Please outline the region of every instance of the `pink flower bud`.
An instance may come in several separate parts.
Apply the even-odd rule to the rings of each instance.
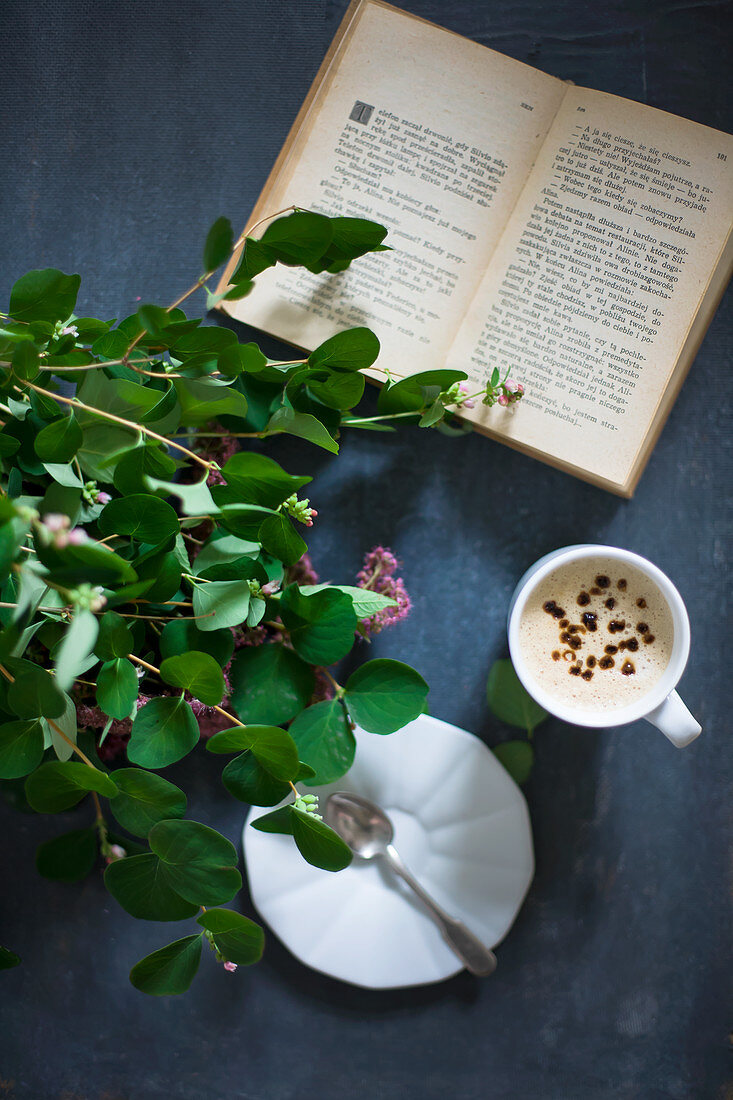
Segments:
[[[66,543],[70,545],[81,545],[89,541],[89,537],[86,531],[81,528],[75,528],[70,531],[66,537]]]
[[[519,383],[516,384],[515,392],[522,394],[524,393],[524,388],[523,384]]]
[[[502,406],[506,407],[509,403],[509,397],[505,394],[502,393],[498,398],[498,403]]]
[[[60,532],[70,528],[70,520],[66,515],[55,513],[51,513],[43,516],[43,523],[47,530],[51,532]]]
[[[98,491],[96,499],[96,503],[100,504],[105,505],[112,499],[110,494],[104,491]]]
[[[235,972],[237,969],[237,964],[233,963],[229,961],[225,961],[223,965],[225,970],[229,972]]]

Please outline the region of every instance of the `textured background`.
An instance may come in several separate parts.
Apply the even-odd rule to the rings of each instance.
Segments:
[[[370,545],[385,542],[400,554],[415,608],[410,620],[379,638],[373,653],[405,658],[431,681],[431,711],[495,743],[508,735],[487,713],[483,694],[487,669],[505,651],[504,619],[509,593],[524,567],[547,550],[572,541],[607,541],[642,552],[671,574],[688,602],[693,627],[693,655],[681,689],[706,730],[700,741],[681,753],[643,723],[598,734],[549,722],[537,736],[537,766],[527,791],[536,837],[537,877],[491,981],[478,984],[465,975],[428,990],[382,994],[361,993],[305,970],[272,938],[262,965],[232,977],[205,964],[187,997],[147,1000],[126,982],[130,964],[172,936],[126,916],[94,876],[79,888],[50,883],[35,875],[35,845],[79,821],[20,817],[3,804],[1,937],[24,957],[24,966],[1,976],[0,1096],[26,1100],[292,1099],[297,1096],[482,1100],[681,1100],[725,1097],[730,923],[726,911],[726,843],[730,822],[730,670],[721,623],[729,590],[725,554],[730,528],[725,506],[731,483],[730,394],[731,296],[718,312],[633,502],[623,502],[477,436],[456,441],[413,429],[391,437],[351,434],[337,462],[296,441],[276,446],[284,465],[319,472],[312,496],[321,516],[310,541],[323,577],[349,582]],[[30,267],[55,266],[84,274],[79,312],[124,317],[141,299],[172,300],[196,274],[203,233],[218,214],[243,224],[346,7],[346,0],[153,1],[4,0],[0,90],[2,145],[0,306],[13,280]],[[642,101],[724,130],[732,127],[727,104],[731,5],[717,2],[494,0],[404,0],[408,9],[563,78]],[[196,753],[169,773],[191,791],[191,812],[237,841],[243,814],[220,787],[217,764]]]

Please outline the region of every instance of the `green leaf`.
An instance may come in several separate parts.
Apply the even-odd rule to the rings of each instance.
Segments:
[[[314,671],[290,649],[279,643],[270,643],[255,647],[245,647],[239,650],[233,660],[230,675],[232,687],[231,699],[238,716],[247,723],[272,725],[280,725],[289,721],[305,707],[313,694],[314,686]]]
[[[40,845],[36,853],[36,868],[43,877],[56,881],[77,882],[85,878],[93,869],[97,856],[97,839],[93,827],[80,830],[73,830]]]
[[[356,327],[339,333],[327,340],[312,352],[308,359],[309,365],[313,367],[326,367],[339,370],[358,371],[372,366],[380,353],[380,341],[370,329],[363,327]]]
[[[293,834],[296,845],[304,859],[310,864],[328,871],[335,872],[342,870],[351,863],[353,857],[350,849],[340,837],[322,821],[317,820],[312,814],[293,809],[292,813]]]
[[[34,445],[37,456],[43,462],[64,464],[70,462],[81,446],[83,441],[83,435],[82,430],[72,412],[70,415],[61,418],[44,427],[35,438]]]
[[[261,238],[260,243],[268,255],[287,266],[307,265],[318,260],[330,244],[333,233],[329,219],[322,215],[304,211],[297,211],[287,216],[281,217],[270,223]]]
[[[181,618],[170,622],[165,626],[159,640],[160,653],[162,660],[193,650],[209,654],[222,669],[230,661],[234,648],[234,639],[229,629],[205,631],[200,630],[191,619]]]
[[[78,274],[68,275],[56,269],[39,269],[30,271],[19,279],[12,288],[10,297],[9,312],[10,316],[19,322],[46,321],[52,323],[61,320],[66,320],[73,312],[81,280]]]
[[[215,908],[207,910],[197,918],[197,923],[213,934],[216,946],[225,959],[239,965],[250,965],[257,962],[261,958],[264,947],[264,931],[258,924],[238,913],[228,910]]]
[[[221,669],[212,656],[203,652],[190,651],[164,659],[160,669],[162,679],[172,686],[186,690],[196,699],[208,706],[220,705],[225,692],[225,685]]]
[[[272,432],[280,432],[290,434],[307,440],[334,454],[339,454],[339,447],[324,425],[314,416],[308,413],[297,412],[290,407],[282,407],[273,414],[267,425],[267,431]]]
[[[353,673],[347,682],[344,696],[347,707],[353,720],[366,731],[378,734],[388,734],[393,733],[418,717],[424,710],[428,690],[428,685],[416,671],[404,663],[384,658],[378,658],[364,664]]]
[[[173,889],[185,899],[199,905],[216,906],[230,900],[241,887],[241,876],[236,868],[237,854],[233,845],[218,832],[198,822],[186,820],[167,820],[157,823],[150,831],[148,839],[151,848],[164,865],[166,877]]]
[[[138,919],[162,921],[173,921],[192,917],[198,912],[199,905],[183,899],[170,885],[164,866],[153,852],[117,859],[107,867],[104,876],[106,887],[112,895],[129,914]]]
[[[20,957],[14,952],[4,946],[0,946],[0,970],[13,968],[21,963]]]
[[[221,528],[244,541],[257,540],[258,548],[260,543],[259,531],[262,523],[271,513],[269,509],[250,504],[226,504],[221,506],[220,513],[217,519]],[[227,485],[214,485],[213,494],[216,500],[219,490],[224,490],[227,496]]]
[[[218,358],[218,368],[221,373],[231,377],[235,377],[243,373],[249,374],[258,373],[266,368],[268,360],[256,344],[250,342],[246,344],[236,344],[225,349]]]
[[[257,818],[251,822],[251,827],[259,831],[281,835],[293,835],[293,805],[289,804]]]
[[[41,718],[41,726],[43,730],[45,746],[52,745],[57,758],[62,761],[66,761],[72,756],[77,739],[77,714],[75,702],[64,692],[65,709],[62,714],[53,720],[52,726],[46,718]]]
[[[299,758],[314,769],[316,775],[306,782],[310,785],[325,785],[333,782],[345,774],[353,764],[356,748],[356,742],[342,704],[336,699],[318,702],[301,712],[291,726],[289,732],[297,747]]]
[[[233,562],[244,557],[256,557],[260,550],[259,542],[248,541],[223,532],[213,534],[201,549],[195,560],[193,568],[197,573],[206,571],[210,566]]]
[[[193,594],[193,611],[197,618],[198,629],[204,632],[241,625],[246,619],[250,600],[250,590],[247,581],[212,581],[204,583],[199,582],[194,585]]]
[[[14,677],[14,682],[9,684],[7,690],[7,701],[9,709],[19,718],[35,718],[39,717],[56,718],[64,712],[65,700],[52,675],[38,664],[19,658],[6,658],[4,664]]]
[[[275,557],[286,565],[293,565],[300,559],[307,550],[307,545],[295,529],[290,519],[281,512],[266,518],[259,528],[259,537],[264,548]]]
[[[253,279],[259,274],[276,263],[276,256],[269,251],[259,240],[247,236],[245,240],[239,263],[230,280],[235,287],[242,287],[247,294],[251,288]],[[228,294],[224,297],[229,298]]]
[[[511,740],[501,743],[494,747],[493,752],[515,782],[520,785],[525,783],[529,778],[534,764],[534,750],[528,741]]]
[[[307,387],[314,397],[331,408],[339,410],[350,410],[362,399],[365,387],[365,377],[357,372],[350,373],[343,372],[330,375],[325,382],[310,378],[306,380]]]
[[[5,779],[19,778],[28,775],[40,764],[44,751],[44,742],[43,731],[39,721],[34,720],[7,722],[0,725],[0,778]]]
[[[137,309],[137,317],[143,329],[149,334],[153,336],[162,336],[165,330],[174,320],[169,312],[162,307],[152,304],[144,304]]]
[[[74,545],[70,544],[61,549],[50,546],[44,546],[39,539],[35,537],[34,542],[39,560],[49,571],[50,576],[53,581],[65,587],[75,587],[84,583],[109,587],[117,587],[122,583],[133,583],[137,578],[130,564],[119,555],[103,546],[91,542]]]
[[[122,768],[114,771],[114,780],[119,792],[110,802],[110,809],[120,825],[135,836],[147,837],[152,826],[163,820],[182,818],[186,810],[187,800],[183,791],[159,775],[137,768]]]
[[[231,457],[221,470],[228,486],[236,491],[231,500],[222,500],[221,503],[249,503],[261,505],[267,508],[275,509],[287,498],[298,491],[313,479],[307,476],[297,476],[286,473],[278,463],[264,455],[248,451],[240,451]]]
[[[91,790],[110,798],[116,795],[117,789],[111,778],[99,769],[75,762],[49,761],[43,764],[26,779],[25,791],[29,804],[39,813],[56,813],[74,806]]]
[[[333,236],[327,251],[309,269],[318,273],[324,270],[335,272],[343,270],[349,265],[350,261],[369,252],[385,250],[382,242],[388,233],[386,227],[366,219],[345,217],[332,217],[330,220]]]
[[[219,754],[250,750],[257,761],[273,778],[285,782],[294,780],[298,774],[300,765],[297,748],[290,734],[278,727],[254,725],[236,727],[214,734],[207,742],[207,751]]]
[[[433,426],[444,418],[446,411],[445,407],[437,397],[433,403],[420,418],[418,424],[422,428],[427,428]]]
[[[145,479],[149,478],[151,483],[156,479],[164,479],[165,485],[175,472],[176,465],[173,459],[161,449],[157,443],[132,448],[125,452],[115,466],[114,475],[114,484],[118,491],[126,495],[140,493],[148,489],[158,489],[161,485],[147,483]]]
[[[213,224],[208,232],[204,248],[203,259],[203,269],[206,274],[215,270],[229,258],[234,244],[232,227],[230,221],[224,217],[219,217]]]
[[[16,346],[12,356],[13,373],[19,378],[25,380],[34,380],[39,373],[39,351],[33,342],[29,340],[21,340]]]
[[[106,332],[96,338],[91,348],[93,354],[102,358],[111,359],[120,359],[126,352],[131,339],[118,329]]]
[[[348,585],[335,585],[321,584],[300,586],[301,593],[308,594],[328,588],[334,589],[347,595],[351,598],[354,610],[359,620],[370,617],[379,611],[389,607],[397,607],[397,601],[392,598],[370,590]]]
[[[158,545],[171,536],[177,536],[179,529],[178,518],[172,506],[159,498],[150,494],[138,493],[114,499],[105,506],[98,519],[99,531],[106,536],[114,534],[127,535],[151,545]]]
[[[94,652],[104,661],[111,661],[117,658],[126,657],[133,651],[133,637],[123,617],[113,611],[107,611],[99,621],[99,632]]]
[[[0,431],[0,458],[7,458],[16,453],[20,446],[20,441]]]
[[[308,595],[301,593],[296,585],[289,585],[280,598],[280,616],[290,635],[291,642],[298,655],[313,665],[331,665],[352,649],[357,621],[351,598],[343,593],[330,588]]]
[[[180,500],[184,514],[190,516],[215,515],[219,510],[213,499],[211,492],[206,482],[208,474],[204,474],[203,478],[198,482],[190,483],[171,482],[148,476],[145,477],[145,487],[157,491],[163,490],[167,495],[174,495]]]
[[[103,664],[98,674],[96,692],[97,703],[104,713],[116,720],[123,720],[130,716],[138,696],[139,683],[135,667],[126,658],[116,658]]]
[[[236,757],[222,771],[222,782],[229,793],[239,800],[250,805],[267,806],[277,805],[289,792],[291,787],[288,782],[275,779],[259,762],[251,752],[247,751]]]
[[[202,934],[182,938],[146,956],[130,970],[130,980],[133,986],[144,993],[156,996],[181,994],[187,991],[198,969],[201,955]]]
[[[133,721],[131,735],[127,748],[128,759],[133,763],[145,768],[161,769],[180,760],[194,748],[200,738],[200,730],[190,706],[180,697],[158,697],[152,699],[144,706],[139,709]]]
[[[247,401],[243,394],[224,383],[213,379],[199,380],[186,378],[173,380],[181,403],[181,423],[192,426],[197,426],[218,418],[223,415],[227,415],[245,418],[247,414]]]
[[[64,634],[63,640],[56,654],[55,681],[62,691],[68,690],[80,674],[88,667],[87,659],[92,652],[98,635],[98,622],[96,617],[89,609],[79,608],[75,612],[71,621]]]
[[[509,659],[495,661],[490,671],[487,684],[487,699],[489,707],[498,718],[508,724],[526,730],[530,735],[538,725],[548,717],[547,712],[535,702],[522,685]]]

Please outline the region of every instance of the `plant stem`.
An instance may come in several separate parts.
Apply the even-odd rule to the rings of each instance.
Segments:
[[[139,432],[179,451],[208,470],[216,466],[216,462],[210,462],[203,459],[197,454],[148,428],[111,413],[97,409],[82,402],[77,399],[65,397],[42,388],[29,381],[24,381],[24,385],[41,394],[54,400],[83,410],[95,416],[117,423],[134,431]],[[17,392],[23,392],[16,387]]]
[[[330,681],[336,691],[339,698],[343,697],[344,692],[344,688],[338,683],[332,675],[327,668],[323,667],[323,671],[328,680]]]
[[[261,225],[267,221],[273,219],[289,212],[294,212],[298,209],[294,204],[280,210],[261,219],[252,226],[244,230],[235,244],[232,251],[234,253],[251,233],[252,233]]]

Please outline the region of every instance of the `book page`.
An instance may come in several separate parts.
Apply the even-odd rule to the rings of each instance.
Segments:
[[[672,376],[679,354],[730,233],[733,208],[733,137],[619,97],[582,89],[570,88],[490,267],[475,297],[448,360],[451,366],[465,368],[480,385],[496,366],[525,385],[525,398],[511,408],[477,409],[465,415],[491,434],[617,488],[626,485]]]
[[[257,218],[291,205],[332,215],[366,217],[390,228],[385,243],[395,249],[357,259],[344,273],[315,275],[281,266],[261,274],[247,299],[222,305],[232,316],[310,350],[342,328],[365,324],[376,331],[383,347],[379,365],[403,374],[441,365],[567,87],[558,80],[389,6],[368,2],[351,9],[351,21],[283,163],[258,203]]]

